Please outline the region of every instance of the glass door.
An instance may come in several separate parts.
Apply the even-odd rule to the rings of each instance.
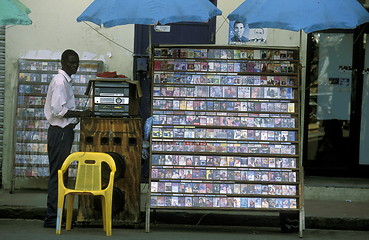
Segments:
[[[369,51],[366,51],[365,52],[364,68],[363,75],[363,86],[362,97],[361,120],[360,135],[359,162],[360,165],[369,165]],[[366,50],[369,50],[368,34],[364,34],[364,46]]]
[[[305,163],[305,168],[308,175],[310,171],[315,175],[339,175],[347,169],[350,164],[348,160],[350,150],[349,146],[350,132],[351,105],[352,73],[353,39],[353,34],[343,33],[311,33],[312,46],[311,60],[308,77],[310,83],[308,91],[308,135]]]

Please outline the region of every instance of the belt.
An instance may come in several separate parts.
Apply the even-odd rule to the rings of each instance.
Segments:
[[[72,124],[72,123],[68,125],[64,128],[73,128],[74,129],[77,124]]]
[[[57,128],[65,129],[66,128],[70,128],[74,129],[77,124],[72,124],[72,123],[68,125],[63,128],[59,126],[50,125],[50,127]]]

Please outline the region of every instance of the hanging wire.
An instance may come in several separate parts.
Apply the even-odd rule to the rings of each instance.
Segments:
[[[222,14],[221,16],[225,19],[224,20],[223,22],[217,30],[216,32],[217,34],[220,29],[221,29],[225,22],[227,22],[229,25],[229,22],[227,18]]]
[[[96,32],[103,37],[113,43],[129,52],[133,54],[134,54],[134,52],[120,44],[109,38],[95,29],[95,28],[88,23],[84,21],[85,24],[87,25]]]
[[[84,21],[85,24],[87,25],[96,32],[103,37],[113,43],[129,52],[133,54],[134,54],[134,52],[120,44],[109,38],[95,29],[95,28],[88,23]],[[16,25],[6,25],[5,28],[8,29],[13,27]]]
[[[353,46],[359,38],[363,33],[366,28],[366,27],[368,23],[365,23],[365,25],[363,25],[362,29],[356,38],[353,42]]]

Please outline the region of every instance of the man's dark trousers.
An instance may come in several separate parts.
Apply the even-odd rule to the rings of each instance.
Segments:
[[[50,172],[48,184],[47,212],[47,215],[44,222],[44,226],[47,227],[47,226],[52,227],[56,225],[57,210],[58,194],[58,171],[61,167],[64,161],[68,156],[70,154],[74,138],[74,125],[69,125],[64,128],[59,127],[55,126],[50,126],[48,130],[48,138],[47,136],[48,146],[47,144],[49,163],[49,170]]]

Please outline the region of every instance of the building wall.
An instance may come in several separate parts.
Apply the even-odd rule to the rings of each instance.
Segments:
[[[16,107],[17,85],[17,62],[18,58],[43,59],[59,59],[62,52],[70,47],[79,53],[81,59],[90,60],[103,60],[105,64],[105,71],[112,71],[132,77],[133,71],[134,25],[119,26],[111,28],[102,28],[92,23],[80,23],[75,20],[93,0],[78,1],[74,0],[22,0],[31,10],[30,17],[34,23],[29,26],[7,26],[6,31],[5,99],[4,139],[3,164],[3,187],[10,190],[12,177],[12,165],[14,154],[13,133]],[[223,16],[217,16],[217,24],[216,45],[227,45],[228,35],[228,25],[225,18],[244,0],[218,0],[218,8],[222,10]],[[267,46],[298,46],[300,42],[300,32],[268,29]],[[16,188],[46,188],[45,182],[37,179],[17,179]]]

